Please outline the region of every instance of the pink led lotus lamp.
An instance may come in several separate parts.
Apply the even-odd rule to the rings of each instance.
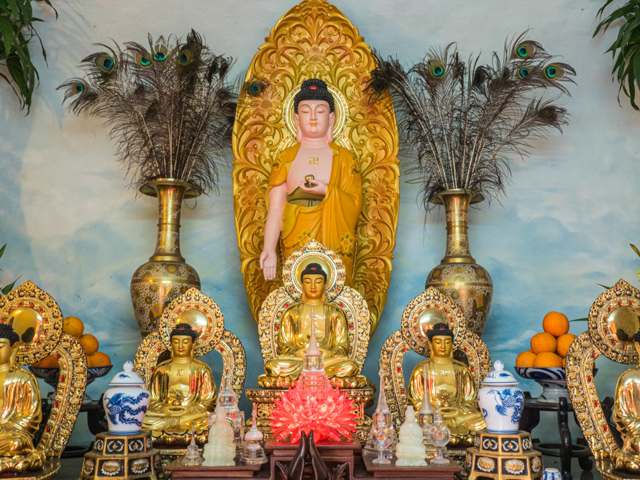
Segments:
[[[311,332],[308,350],[304,358],[303,367],[296,386],[280,394],[280,398],[275,400],[275,408],[271,415],[272,435],[281,441],[289,437],[292,443],[299,443],[303,431],[308,435],[313,430],[316,442],[329,439],[335,441],[348,440],[352,439],[356,423],[356,416],[353,400],[347,399],[346,395],[331,387],[329,379],[323,364],[323,356],[318,348],[315,330],[315,314],[312,309],[311,316]]]

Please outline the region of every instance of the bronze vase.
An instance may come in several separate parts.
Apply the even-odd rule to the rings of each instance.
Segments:
[[[470,205],[484,200],[483,195],[464,189],[450,189],[439,193],[430,202],[443,205],[445,209],[447,230],[446,253],[440,264],[431,271],[427,278],[425,288],[434,287],[452,298],[463,311],[466,319],[468,328],[477,334],[481,335],[489,313],[493,290],[492,280],[487,270],[476,263],[470,253],[468,237],[468,211]]]
[[[180,252],[180,218],[182,199],[194,198],[200,195],[199,189],[187,182],[174,179],[158,179],[149,182],[139,189],[141,193],[158,198],[159,210],[159,218],[156,249],[150,259],[136,270],[131,281],[130,291],[135,315],[143,337],[154,331],[164,309],[174,299],[192,287],[200,288],[200,279],[195,269],[186,263]]]

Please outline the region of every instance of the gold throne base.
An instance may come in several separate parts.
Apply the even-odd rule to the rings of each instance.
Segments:
[[[475,435],[475,446],[467,449],[467,468],[471,471],[467,480],[472,480],[482,477],[491,478],[496,480],[509,479],[525,479],[530,480],[542,478],[543,468],[542,454],[532,449],[532,442],[530,434],[524,431],[509,434],[491,433],[486,430],[482,430]]]
[[[257,427],[264,435],[266,440],[271,436],[270,417],[271,412],[275,407],[275,401],[279,396],[280,392],[287,391],[284,389],[247,389],[245,393],[248,400],[257,405]],[[359,441],[365,442],[372,424],[372,418],[365,414],[365,409],[372,405],[375,397],[375,390],[371,387],[365,387],[363,388],[351,388],[341,389],[341,392],[345,393],[348,399],[352,399],[357,407],[357,413],[356,436]]]

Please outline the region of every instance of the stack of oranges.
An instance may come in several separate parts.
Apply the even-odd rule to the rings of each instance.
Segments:
[[[531,349],[523,352],[518,355],[516,359],[516,367],[565,367],[565,358],[570,345],[576,337],[575,335],[568,333],[570,324],[565,314],[553,311],[546,314],[543,321],[543,328],[544,332],[536,334],[532,337],[530,343]]]
[[[71,316],[64,319],[63,331],[75,337],[79,342],[83,348],[87,357],[88,367],[101,367],[111,365],[111,360],[107,354],[98,351],[99,347],[99,343],[96,337],[90,334],[84,334],[84,324],[79,318]],[[40,361],[32,365],[36,367],[51,368],[59,368],[58,360],[54,356],[50,355]]]

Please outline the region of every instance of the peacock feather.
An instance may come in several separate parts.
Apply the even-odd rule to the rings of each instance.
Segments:
[[[371,102],[375,102],[390,89],[400,129],[408,145],[416,148],[416,162],[410,170],[414,181],[422,185],[422,202],[427,210],[432,209],[431,199],[442,190],[459,188],[471,190],[484,194],[489,199],[504,194],[504,187],[510,176],[509,160],[513,155],[525,157],[531,148],[531,139],[545,135],[553,128],[560,130],[567,122],[567,111],[544,97],[548,90],[568,95],[567,84],[574,83],[575,70],[567,64],[558,62],[537,42],[527,39],[525,33],[506,41],[503,55],[494,52],[489,63],[480,65],[480,56],[471,55],[467,61],[461,61],[454,43],[441,50],[431,49],[423,60],[406,69],[395,57],[384,59],[375,51],[377,66],[372,72],[367,89]]]
[[[230,142],[237,95],[226,78],[233,60],[210,52],[197,32],[192,30],[184,40],[173,36],[154,39],[149,35],[147,45],[134,42],[125,42],[124,47],[100,45],[101,51],[89,55],[82,60],[81,66],[85,74],[83,78],[71,78],[57,88],[64,89],[64,102],[69,101],[68,109],[77,115],[83,111],[105,118],[105,124],[111,127],[110,136],[116,140],[119,160],[132,176],[132,186],[139,187],[155,178],[173,178],[188,181],[206,193],[217,185],[218,159]]]

